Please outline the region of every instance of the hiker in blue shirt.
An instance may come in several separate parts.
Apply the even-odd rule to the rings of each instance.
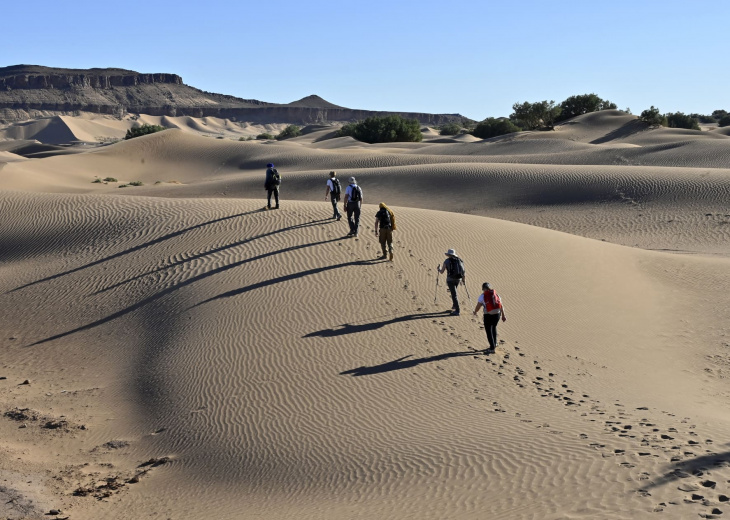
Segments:
[[[363,198],[362,190],[357,184],[355,177],[349,177],[349,184],[345,191],[344,203],[346,210],[350,231],[347,235],[347,237],[358,237],[360,216],[361,210],[361,205]]]

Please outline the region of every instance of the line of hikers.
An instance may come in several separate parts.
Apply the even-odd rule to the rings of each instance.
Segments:
[[[485,282],[472,315],[477,316],[479,310],[483,308],[483,320],[489,346],[488,351],[494,352],[497,342],[497,326],[500,320],[506,321],[503,302],[490,283]],[[446,281],[452,300],[451,316],[460,316],[458,288],[463,283],[470,301],[466,280],[466,271],[463,260],[459,257],[454,249],[450,249],[445,253],[447,257],[442,264],[437,265],[438,276],[446,272]],[[394,212],[385,204],[381,202],[375,217],[374,233],[379,238],[382,254],[378,259],[389,259],[392,263],[394,255],[391,233],[397,229]],[[344,196],[343,205],[346,211],[350,231],[345,237],[358,237],[363,193],[361,187],[357,183],[355,177],[350,177]],[[267,191],[267,205],[265,209],[271,209],[271,196],[274,195],[276,206],[272,209],[279,209],[279,187],[281,183],[281,176],[272,163],[267,164],[265,187]],[[329,197],[333,210],[332,219],[341,220],[342,216],[337,205],[342,193],[340,181],[332,170],[326,183],[325,200]],[[436,278],[436,294],[438,294],[439,276]],[[433,303],[437,302],[436,296]]]

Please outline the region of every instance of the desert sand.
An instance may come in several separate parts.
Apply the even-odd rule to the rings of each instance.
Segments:
[[[52,147],[65,142],[15,130],[0,145],[2,222],[0,226],[0,414],[0,518],[309,518],[530,519],[721,518],[730,512],[730,382],[730,138],[722,132],[643,128],[633,116],[610,110],[580,117],[550,131],[481,139],[440,136],[431,129],[423,143],[367,145],[322,128],[288,141],[239,141],[236,133],[212,139],[190,117],[171,130],[105,146]],[[346,240],[347,223],[331,220],[331,205],[322,199],[329,170],[357,178],[365,193],[360,237]],[[471,315],[482,281],[490,281],[504,300],[508,321],[499,325],[500,346],[489,355],[481,319]],[[468,295],[462,287],[462,316],[448,316],[451,301],[436,267],[453,247],[466,262]],[[380,248],[372,231],[378,202],[393,208],[398,220],[394,262],[375,260]],[[114,137],[128,123],[62,117],[73,136]],[[264,211],[263,173],[267,162],[274,162],[283,176],[280,211]],[[48,129],[52,122],[41,120],[24,126]]]

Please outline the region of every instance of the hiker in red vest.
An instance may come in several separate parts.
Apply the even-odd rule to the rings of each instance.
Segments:
[[[502,321],[506,321],[503,304],[501,299],[488,282],[483,282],[482,287],[483,293],[480,295],[473,314],[476,316],[480,308],[484,307],[483,319],[486,333],[489,344],[489,348],[485,350],[494,352],[496,347],[497,339],[497,325],[501,317]]]

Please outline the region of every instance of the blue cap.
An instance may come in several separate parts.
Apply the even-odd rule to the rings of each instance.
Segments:
[[[269,163],[268,162],[267,167],[274,167],[274,164],[273,163]]]

